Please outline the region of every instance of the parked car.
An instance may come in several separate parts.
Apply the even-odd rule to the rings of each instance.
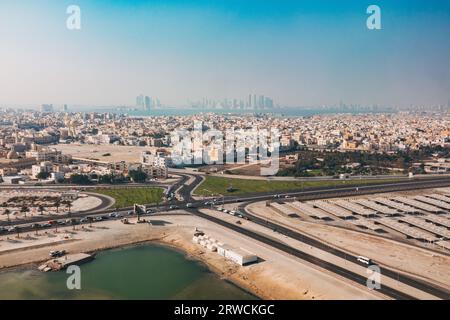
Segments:
[[[67,253],[66,252],[65,250],[57,250],[53,251],[50,251],[49,256],[50,254],[50,257],[54,258],[63,256]]]

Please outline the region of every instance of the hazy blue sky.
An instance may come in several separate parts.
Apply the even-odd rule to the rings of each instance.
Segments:
[[[136,1],[78,0],[0,0],[0,105],[38,104],[42,103],[100,105],[133,104],[136,95],[141,93],[159,97],[164,104],[183,105],[189,99],[235,97],[244,98],[250,93],[271,95],[277,102],[291,106],[333,104],[342,100],[347,103],[403,105],[416,104],[447,104],[450,100],[450,0],[296,0],[173,0]],[[82,30],[70,32],[66,27],[66,7],[71,4],[79,5],[82,12]],[[382,8],[382,30],[372,31],[366,28],[366,8],[372,3]]]

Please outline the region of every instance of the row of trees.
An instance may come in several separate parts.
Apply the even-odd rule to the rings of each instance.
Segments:
[[[72,184],[85,185],[89,185],[94,183],[93,181],[97,180],[99,184],[118,184],[130,182],[131,179],[134,182],[141,183],[146,181],[148,177],[146,173],[140,170],[132,170],[128,172],[128,177],[121,175],[112,175],[114,174],[100,175],[100,176],[95,174],[91,175],[75,174],[71,176],[68,182]]]
[[[361,174],[384,174],[390,172],[385,168],[394,168],[406,171],[410,170],[413,163],[425,160],[437,154],[443,157],[450,157],[450,148],[443,148],[439,146],[433,147],[426,146],[416,150],[411,150],[399,151],[393,154],[381,153],[353,152],[325,152],[305,150],[298,152],[299,158],[294,167],[285,169],[279,171],[278,175],[283,176],[297,176],[306,177],[314,175],[310,171],[319,172],[323,175],[332,176],[342,173]],[[358,163],[360,166],[352,167],[346,166],[353,163]]]
[[[58,201],[54,203],[53,207],[56,208],[56,212],[59,213],[59,209],[61,205],[65,205],[67,207],[69,215],[71,213],[71,209],[72,205],[71,201]],[[7,203],[0,204],[2,205],[0,206],[4,208],[2,214],[7,216],[7,219],[9,223],[10,221],[10,216],[12,212],[9,208],[11,205]],[[21,206],[23,207],[20,207],[20,212],[24,215],[25,219],[27,217],[27,213],[31,211],[29,207],[25,206]],[[39,206],[38,207],[38,211],[39,211],[41,215],[43,215],[46,208],[47,207],[45,207],[41,205]]]

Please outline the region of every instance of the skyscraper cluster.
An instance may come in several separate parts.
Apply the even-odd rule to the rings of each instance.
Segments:
[[[145,96],[141,94],[142,95],[137,96],[136,99],[136,107],[143,110],[150,110],[154,108],[157,108],[161,106],[160,102],[158,98],[154,98],[147,96]]]
[[[267,97],[263,95],[249,94],[248,99],[234,99],[225,98],[221,101],[207,98],[203,98],[201,101],[192,103],[190,104],[194,107],[206,108],[211,109],[248,109],[257,110],[270,109],[274,108],[274,102],[272,98]]]

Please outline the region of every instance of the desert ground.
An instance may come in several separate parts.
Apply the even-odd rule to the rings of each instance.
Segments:
[[[182,249],[190,257],[204,262],[212,271],[263,298],[268,299],[382,299],[386,297],[363,286],[353,284],[295,258],[224,228],[180,211],[150,217],[154,225],[137,224],[133,220],[129,226],[117,221],[108,221],[95,224],[91,227],[85,226],[59,228],[57,233],[53,230],[44,232],[24,234],[19,239],[12,235],[0,237],[0,268],[11,268],[17,266],[30,265],[35,268],[39,262],[46,261],[50,250],[66,250],[70,253],[91,252],[136,243],[155,241]],[[196,227],[224,243],[250,251],[260,258],[261,262],[248,266],[242,267],[192,242],[192,237]]]

